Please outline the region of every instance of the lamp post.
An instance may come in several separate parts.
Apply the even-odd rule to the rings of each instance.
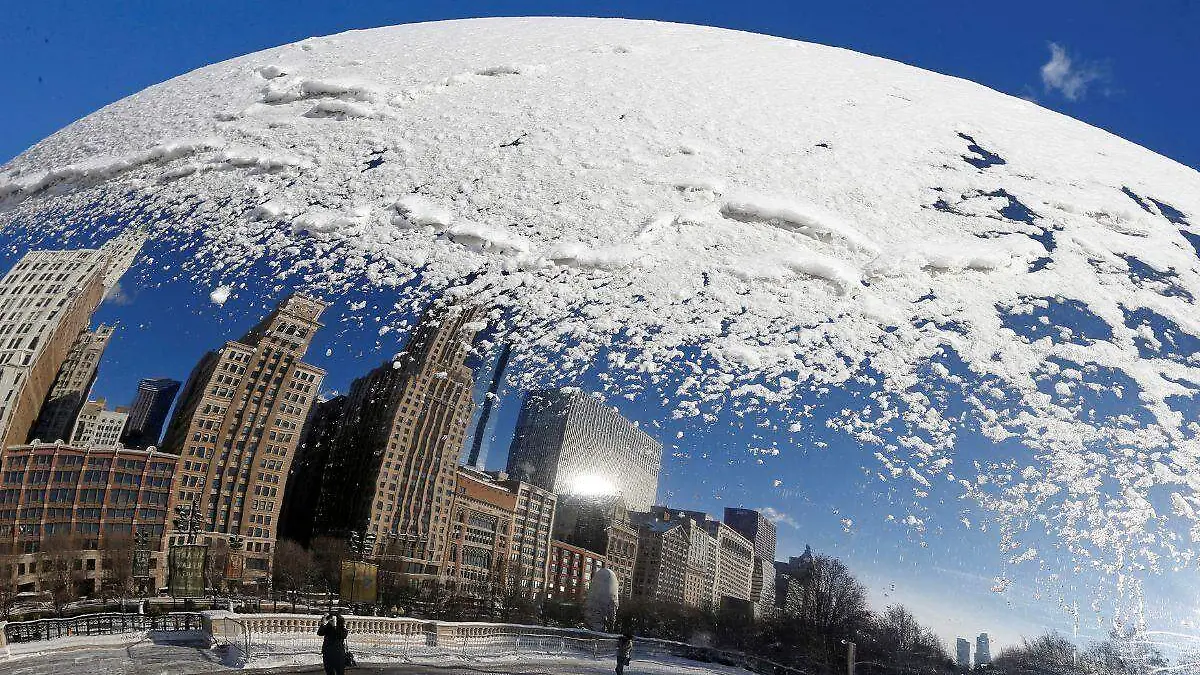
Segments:
[[[146,595],[148,583],[151,576],[149,572],[150,551],[149,544],[151,532],[148,526],[139,526],[134,529],[133,538],[134,547],[132,561],[131,577],[136,581],[138,595]]]
[[[199,495],[195,495],[191,504],[180,504],[176,506],[173,522],[174,531],[182,535],[185,542],[179,544],[171,543],[169,559],[169,585],[172,596],[196,596],[204,594],[207,563],[207,545],[198,545],[197,541],[201,528],[201,517]]]

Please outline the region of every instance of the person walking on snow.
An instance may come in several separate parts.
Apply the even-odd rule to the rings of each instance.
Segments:
[[[627,633],[621,636],[618,642],[616,672],[617,675],[623,675],[626,666],[630,665],[633,646],[633,638],[631,634]]]
[[[322,651],[322,660],[326,675],[344,675],[346,663],[346,647],[345,643],[348,633],[343,615],[331,612],[321,619],[317,632],[318,636],[323,636]]]

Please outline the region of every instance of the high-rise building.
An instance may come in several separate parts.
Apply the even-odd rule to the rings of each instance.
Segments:
[[[754,550],[753,573],[750,601],[754,603],[756,615],[760,616],[772,609],[775,603],[775,570],[774,565],[777,536],[777,529],[774,523],[757,511],[752,509],[726,507],[724,511],[724,522],[751,542]]]
[[[709,596],[706,600],[714,607],[721,607],[725,598],[749,602],[752,586],[754,549],[750,541],[728,525],[709,517],[707,513],[687,510],[669,510],[665,507],[653,507],[652,512],[690,518],[700,525],[710,536],[706,565],[705,579],[709,585]]]
[[[791,556],[788,561],[778,561],[774,563],[776,577],[775,584],[775,607],[788,614],[798,614],[811,598],[809,584],[814,573],[815,559],[810,547],[806,545],[805,550],[801,556]]]
[[[108,410],[105,399],[94,401],[88,401],[83,407],[79,414],[70,437],[70,444],[77,447],[90,448],[111,448],[120,446],[120,439],[128,419],[128,412],[121,407],[114,411]]]
[[[72,428],[84,405],[95,381],[100,360],[113,334],[114,327],[102,324],[93,331],[84,330],[77,337],[60,368],[40,412],[29,440],[38,439],[48,442],[59,440],[71,440]]]
[[[632,592],[634,567],[637,559],[638,531],[631,521],[623,498],[613,495],[600,496],[586,495],[564,495],[559,498],[554,523],[555,538],[567,544],[591,551],[604,557],[605,566],[612,570],[618,579],[620,596],[624,598],[629,597]]]
[[[640,598],[698,607],[706,606],[712,598],[712,583],[709,578],[709,557],[712,552],[712,538],[700,523],[683,513],[662,507],[655,507],[648,513],[635,513],[633,517],[639,529],[639,537],[632,596]]]
[[[302,361],[320,324],[318,320],[327,305],[319,300],[298,295],[289,297],[243,337],[205,355],[189,376],[163,442],[163,450],[181,456],[172,491],[172,510],[177,504],[197,508],[204,541],[236,535],[244,537],[247,580],[265,577],[270,569],[271,551],[275,542],[282,494],[303,425],[323,380],[324,371]]]
[[[70,555],[80,578],[99,590],[107,560],[124,555],[118,565],[129,565],[134,531],[145,528],[151,535],[150,549],[157,552],[167,518],[172,477],[179,457],[164,453],[116,448],[85,448],[55,443],[7,447],[0,476],[0,553],[10,552],[15,556],[5,561],[11,568],[9,578],[0,577],[0,584],[9,583],[23,591],[40,591],[43,577],[38,574],[38,560],[49,554]],[[150,573],[156,580],[155,589],[163,583],[163,556],[155,553],[150,563]]]
[[[985,666],[991,664],[990,649],[990,640],[988,634],[985,632],[980,634],[976,639],[975,662],[975,666]]]
[[[956,642],[956,664],[961,671],[966,671],[971,669],[971,643],[966,639],[959,637]]]
[[[129,419],[121,440],[126,447],[137,448],[144,448],[158,444],[168,414],[181,383],[171,378],[147,378],[139,381],[137,394],[129,410]]]
[[[478,309],[438,304],[425,312],[401,354],[353,382],[335,422],[322,425],[328,437],[315,442],[328,445],[328,457],[321,472],[320,493],[313,514],[313,535],[346,536],[350,531],[376,535],[375,557],[384,565],[409,579],[441,576],[458,463],[472,411],[472,373],[465,360],[478,324]]]
[[[140,249],[146,235],[138,230],[127,230],[98,249],[28,252],[0,281],[0,449],[27,441],[55,379],[81,333],[86,330],[92,314],[106,293],[124,274]]]
[[[530,391],[521,410],[508,459],[507,472],[512,475],[559,494],[617,494],[625,499],[631,510],[645,511],[653,505],[657,491],[662,452],[661,445],[614,409],[595,398],[576,389]]]

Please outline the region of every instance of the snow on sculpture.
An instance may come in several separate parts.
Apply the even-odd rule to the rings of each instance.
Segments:
[[[584,611],[585,624],[590,630],[610,632],[614,629],[619,601],[619,582],[614,572],[607,568],[600,568],[593,574],[589,586]]]
[[[407,310],[437,293],[469,296],[494,308],[494,320],[508,331],[526,383],[576,377],[601,357],[611,394],[657,393],[681,417],[711,422],[729,411],[782,410],[781,427],[801,425],[812,402],[841,389],[855,394],[844,409],[822,422],[867,445],[880,479],[909,482],[919,502],[933,484],[950,485],[991,514],[1009,541],[1034,524],[1055,533],[1075,559],[1107,571],[1189,564],[1200,540],[1200,426],[1190,417],[1200,380],[1200,263],[1200,174],[1101,130],[976,84],[840,49],[720,29],[626,20],[541,18],[456,21],[399,26],[309,39],[199,69],[114,103],[55,134],[0,169],[0,227],[32,238],[111,230],[115,223],[144,223],[190,262],[169,269],[211,289],[264,262],[283,280],[327,295],[385,289]],[[966,429],[1023,451],[963,451],[958,443]],[[918,505],[895,522],[925,523]]]

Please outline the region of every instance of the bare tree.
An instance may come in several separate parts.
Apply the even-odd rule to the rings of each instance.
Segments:
[[[273,580],[275,588],[285,592],[290,597],[294,611],[299,592],[309,585],[316,576],[317,568],[312,553],[293,540],[285,539],[277,541],[275,548],[273,570]]]
[[[227,539],[217,537],[209,546],[206,559],[205,576],[205,582],[208,587],[214,589],[214,592],[222,592],[228,588],[226,576],[229,563],[231,550]]]
[[[115,534],[107,537],[102,551],[101,574],[101,591],[104,597],[117,597],[124,598],[135,593],[135,581],[133,575],[134,539],[131,534]]]
[[[933,631],[921,625],[912,613],[901,605],[892,605],[873,621],[870,640],[864,647],[863,655],[869,654],[880,660],[900,668],[907,668],[924,672],[938,665],[950,666],[950,657],[940,640]]]
[[[65,607],[79,597],[79,584],[87,578],[82,568],[82,560],[80,555],[82,548],[80,539],[76,536],[67,534],[49,536],[43,540],[37,564],[39,565],[39,584],[42,590],[50,594],[55,613],[61,616]]]
[[[326,592],[336,593],[340,587],[341,565],[343,561],[349,559],[349,552],[347,542],[343,539],[332,537],[323,536],[314,538],[310,544],[310,548],[316,569],[316,578],[313,582],[322,586]]]

